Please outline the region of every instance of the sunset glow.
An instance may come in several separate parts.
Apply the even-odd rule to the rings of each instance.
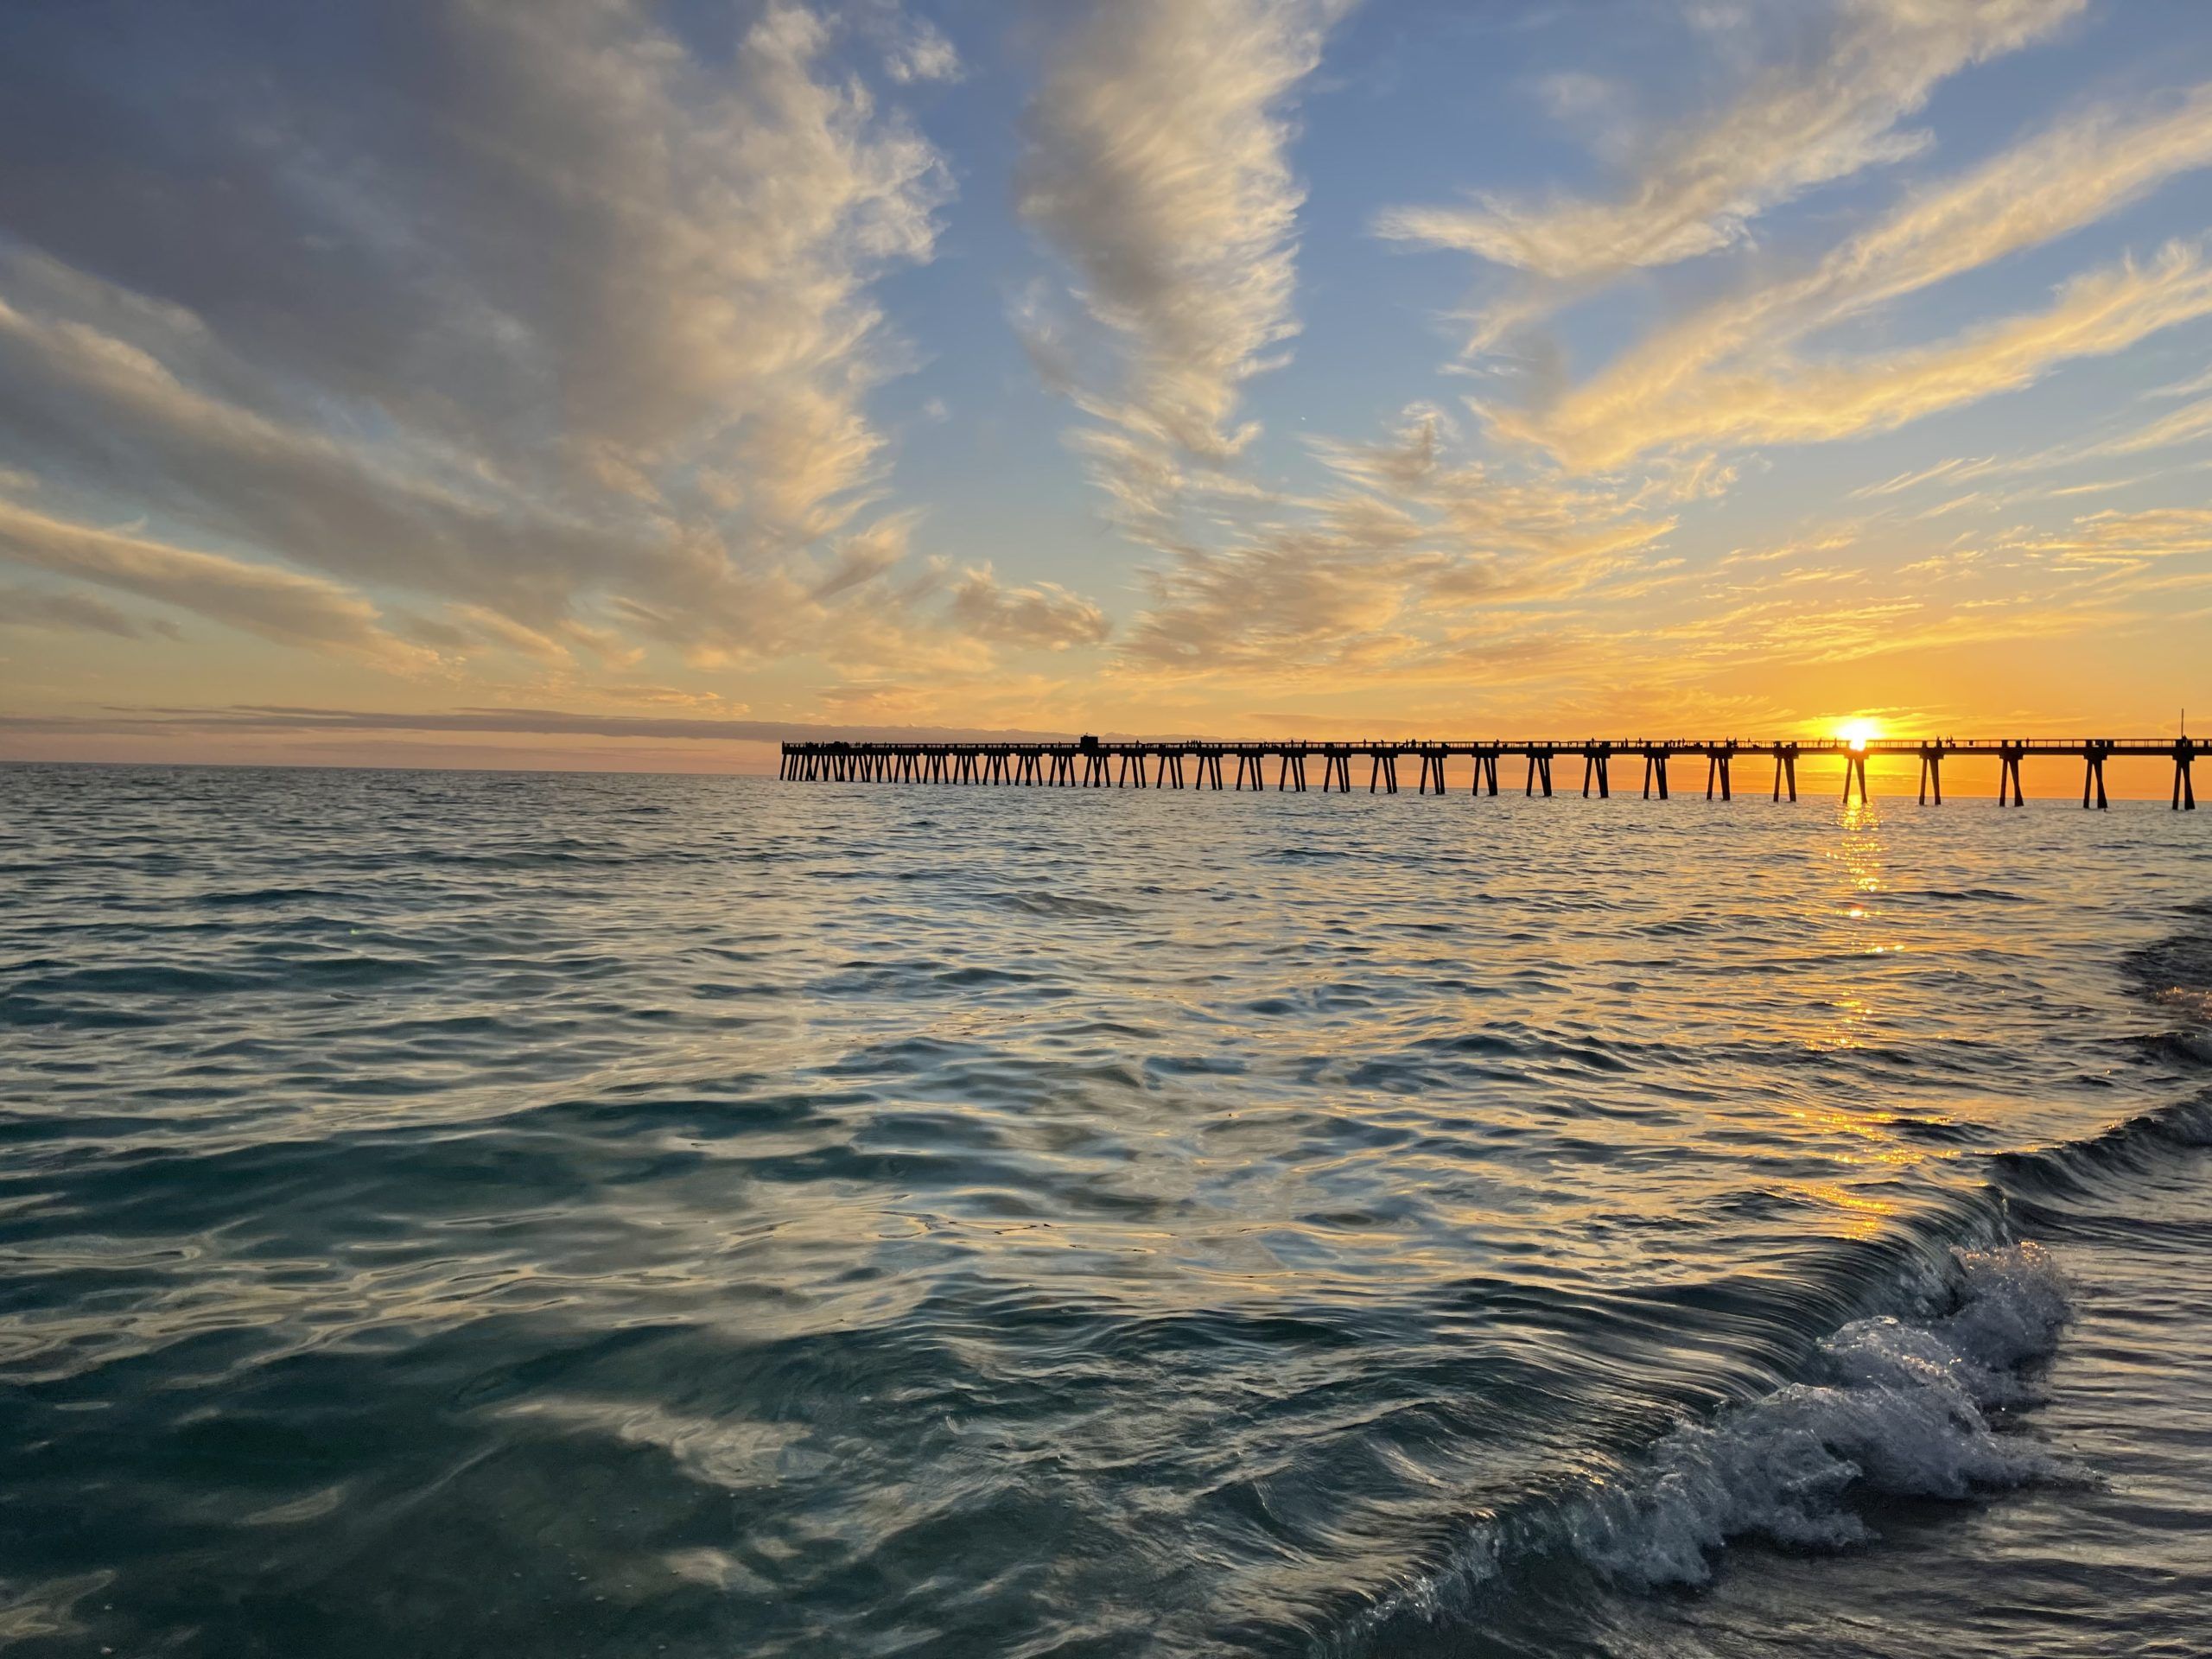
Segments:
[[[772,771],[777,740],[851,734],[1307,737],[1796,733],[1864,698],[1926,730],[2169,734],[2212,664],[2212,14],[2084,0],[1809,0],[1802,4],[1581,6],[1087,0],[1039,10],[801,0],[463,6],[410,0],[374,52],[336,29],[254,28],[197,7],[149,7],[118,32],[98,7],[22,7],[0,73],[21,166],[0,184],[0,756]],[[253,98],[175,100],[180,64]]]

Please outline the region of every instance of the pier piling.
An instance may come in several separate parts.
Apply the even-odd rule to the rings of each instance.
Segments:
[[[1147,789],[1265,791],[1267,760],[1277,760],[1276,792],[1308,792],[1308,759],[1320,757],[1322,792],[1351,793],[1353,757],[1369,759],[1369,795],[1399,794],[1398,761],[1409,757],[1418,763],[1417,794],[1446,794],[1448,761],[1463,757],[1471,763],[1470,794],[1494,798],[1500,792],[1499,762],[1508,756],[1524,761],[1523,796],[1554,794],[1553,761],[1562,753],[1583,758],[1582,797],[1610,800],[1610,760],[1618,753],[1643,758],[1643,798],[1670,798],[1669,760],[1686,755],[1707,760],[1707,799],[1733,800],[1732,762],[1744,753],[1772,757],[1772,801],[1797,800],[1797,760],[1804,754],[1834,755],[1843,762],[1842,799],[1871,799],[1867,761],[1874,755],[1914,756],[1919,760],[1918,802],[1941,807],[1944,760],[1986,755],[1999,761],[1999,804],[2024,805],[2023,761],[2031,756],[2075,758],[2083,764],[2082,805],[2103,810],[2110,806],[2106,763],[2114,756],[2154,758],[2171,763],[2171,810],[2196,810],[2193,766],[2202,744],[2185,736],[2152,739],[2082,739],[1667,740],[1312,741],[1065,741],[892,743],[842,741],[783,744],[777,776],[785,782]],[[1236,760],[1232,782],[1224,762]]]
[[[1610,798],[1607,761],[1611,752],[1605,745],[1590,745],[1583,749],[1586,764],[1582,791],[1584,798],[1589,798],[1593,777],[1600,799]]]
[[[1859,800],[1862,805],[1870,804],[1871,798],[1868,790],[1866,769],[1866,756],[1861,747],[1856,746],[1847,753],[1843,791],[1843,802],[1847,806],[1850,802],[1854,782],[1858,790]]]

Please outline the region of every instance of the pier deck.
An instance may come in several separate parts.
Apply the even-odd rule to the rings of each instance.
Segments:
[[[1843,799],[1866,799],[1866,760],[1881,755],[1918,758],[1921,803],[1943,804],[1942,766],[1946,759],[1986,757],[1998,761],[1999,804],[2022,805],[2021,762],[2030,757],[2067,756],[2083,762],[2082,806],[2107,807],[2104,766],[2113,757],[2165,758],[2173,763],[2171,807],[2194,811],[2193,760],[2206,746],[2195,739],[2024,739],[1605,740],[1184,741],[1103,741],[1087,737],[1077,741],[983,743],[787,742],[782,746],[781,778],[787,781],[899,783],[1084,788],[1268,789],[1267,770],[1274,763],[1275,791],[1351,791],[1354,760],[1365,762],[1367,792],[1401,792],[1400,762],[1408,763],[1415,793],[1444,795],[1447,760],[1471,760],[1474,794],[1498,795],[1500,760],[1523,761],[1523,793],[1553,795],[1554,761],[1582,761],[1581,794],[1610,797],[1613,762],[1642,763],[1642,796],[1670,797],[1669,763],[1705,761],[1707,798],[1732,799],[1734,762],[1749,758],[1773,761],[1771,799],[1798,799],[1796,762],[1808,755],[1844,758]]]

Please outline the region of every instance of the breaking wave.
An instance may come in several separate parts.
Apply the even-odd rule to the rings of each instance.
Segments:
[[[2164,1170],[2212,1145],[2212,1090],[2062,1144],[1988,1156],[1989,1184],[1953,1223],[1966,1242],[1930,1242],[1920,1266],[1875,1297],[1882,1311],[1846,1323],[1826,1338],[1802,1379],[1677,1424],[1619,1471],[1477,1521],[1444,1561],[1367,1607],[1327,1649],[1360,1655],[1391,1649],[1392,1637],[1425,1626],[1458,1626],[1526,1596],[1577,1582],[1634,1592],[1708,1584],[1730,1544],[1755,1539],[1791,1549],[1841,1550],[1877,1535],[1866,1511],[1889,1500],[1961,1500],[2040,1483],[2090,1481],[2095,1476],[2037,1440],[2018,1414],[2042,1397],[2039,1374],[2073,1315],[2073,1290],[2048,1248],[2014,1233],[2019,1222],[2063,1221],[2069,1202],[2108,1197],[2115,1181]],[[2147,1041],[2185,1076],[2212,1062],[2212,933],[2188,931],[2130,954],[2122,966],[2145,1001],[2179,1023]]]
[[[1367,1652],[1392,1628],[1468,1617],[1522,1572],[1567,1566],[1632,1590],[1706,1583],[1729,1542],[1751,1536],[1798,1548],[1842,1548],[1873,1535],[1861,1507],[1869,1497],[1954,1499],[2082,1473],[2010,1425],[2008,1414],[2037,1398],[2031,1367],[2052,1353],[2072,1309],[2067,1284],[2047,1250],[2031,1242],[1955,1249],[1920,1282],[1898,1287],[1910,1311],[1855,1319],[1827,1338],[1807,1379],[1724,1408],[1710,1420],[1678,1424],[1630,1471],[1578,1492],[1478,1522],[1448,1563],[1367,1611],[1344,1648]]]

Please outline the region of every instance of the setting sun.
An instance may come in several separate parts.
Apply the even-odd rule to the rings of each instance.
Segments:
[[[1878,723],[1870,719],[1855,719],[1841,723],[1838,729],[1838,735],[1845,741],[1854,749],[1864,749],[1870,741],[1879,735]]]

